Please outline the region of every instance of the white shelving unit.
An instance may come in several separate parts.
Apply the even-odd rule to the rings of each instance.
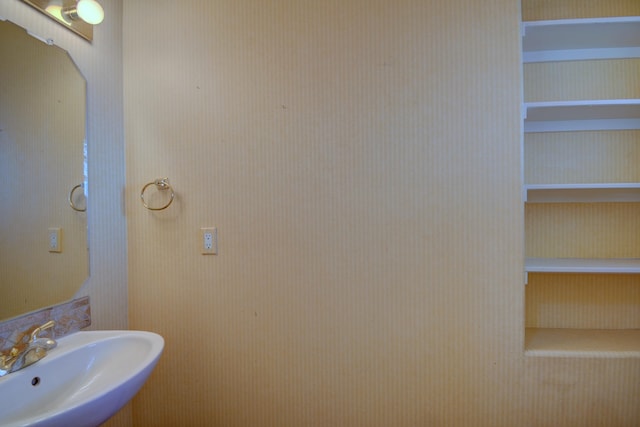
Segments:
[[[578,258],[527,258],[525,261],[525,268],[528,273],[585,273],[608,274],[640,274],[640,259],[600,259]]]
[[[522,35],[523,63],[640,58],[640,17],[615,18],[579,19],[526,22],[522,22]],[[603,130],[640,130],[640,99],[604,99],[600,100],[577,100],[523,103],[523,133],[562,132],[583,132]],[[525,354],[529,356],[573,357],[629,357],[640,358],[640,329],[621,329],[613,330],[591,329],[527,328],[525,332]],[[577,203],[640,202],[640,183],[599,183],[583,183],[525,184],[524,191],[525,203]],[[640,259],[535,258],[527,258],[524,263],[527,280],[530,273],[632,274],[640,274]]]
[[[538,62],[583,60],[590,59],[605,59],[636,58],[640,57],[640,47],[638,43],[640,32],[640,17],[621,17],[615,18],[577,19],[523,22],[522,28],[523,44],[523,63]]]
[[[525,103],[524,133],[541,132],[585,131],[602,130],[627,130],[640,128],[640,99],[619,99],[617,100],[592,100],[545,102],[535,102]]]
[[[525,185],[526,203],[584,203],[607,202],[640,202],[640,183],[589,183],[587,184],[547,184]]]
[[[635,358],[640,358],[640,330],[630,329],[619,329],[615,330],[599,329],[542,328],[527,328],[525,332],[525,355],[530,356],[564,357]]]

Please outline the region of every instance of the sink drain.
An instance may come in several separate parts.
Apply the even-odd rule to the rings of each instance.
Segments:
[[[32,386],[37,386],[39,385],[41,380],[40,381],[40,377],[34,377],[31,382]]]

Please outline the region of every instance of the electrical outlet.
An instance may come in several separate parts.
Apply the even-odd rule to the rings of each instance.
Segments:
[[[61,234],[61,228],[48,228],[48,248],[49,252],[53,252],[58,253],[62,252],[61,239],[62,235]]]
[[[217,228],[213,227],[214,228],[201,228],[201,240],[200,238],[201,246],[201,253],[204,255],[216,255],[218,251],[217,244],[218,246],[217,237]]]

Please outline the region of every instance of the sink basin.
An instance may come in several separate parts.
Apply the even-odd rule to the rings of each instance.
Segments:
[[[68,427],[97,427],[117,412],[138,392],[155,366],[163,350],[164,339],[155,333],[138,331],[81,331],[59,339],[57,347],[49,351],[48,355],[37,363],[0,378],[0,426],[7,427],[27,426]]]

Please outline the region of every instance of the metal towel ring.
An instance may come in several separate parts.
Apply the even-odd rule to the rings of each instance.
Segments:
[[[147,183],[142,189],[140,194],[141,200],[145,208],[149,210],[157,211],[166,209],[172,202],[174,198],[174,193],[173,189],[169,183],[169,178],[159,178],[151,182]],[[145,191],[150,185],[156,185],[157,189],[162,191],[171,190],[170,201],[165,205],[161,207],[157,208],[151,207],[147,204],[144,197]]]
[[[84,184],[80,183],[82,184],[75,185],[71,190],[69,194],[69,203],[72,209],[79,212],[85,212],[87,207],[83,208],[79,208],[74,204],[73,199],[74,192],[79,188],[84,188]]]

